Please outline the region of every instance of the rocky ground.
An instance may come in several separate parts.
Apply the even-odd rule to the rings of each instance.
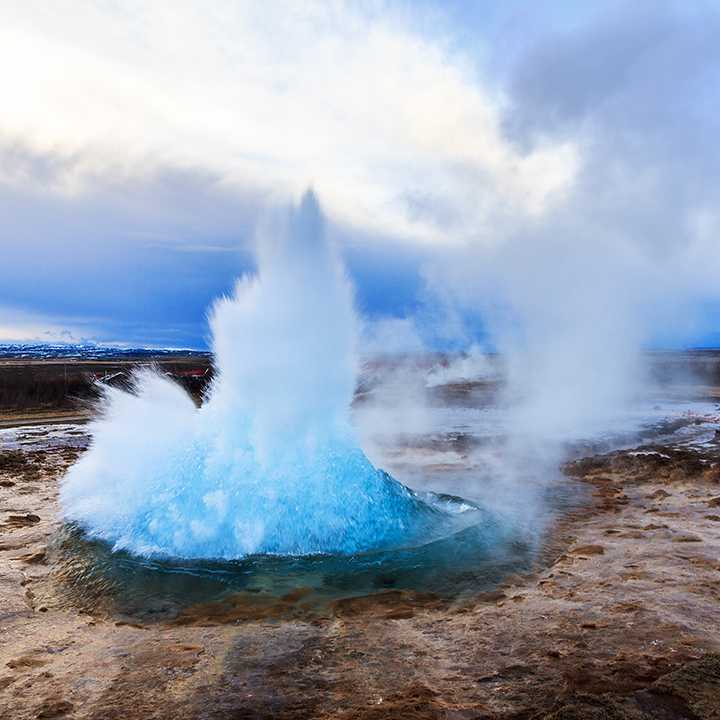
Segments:
[[[509,578],[498,590],[458,603],[397,591],[336,601],[322,612],[309,612],[301,590],[261,606],[240,595],[221,605],[193,606],[171,620],[145,625],[105,607],[79,610],[57,591],[59,580],[48,547],[56,530],[58,478],[81,451],[81,441],[76,448],[62,443],[0,450],[0,719],[71,718],[94,720],[313,718],[553,718],[720,719],[720,453],[717,444],[702,448],[654,447],[599,456],[570,464],[565,471],[591,487],[593,502],[559,521],[540,568],[532,575]]]

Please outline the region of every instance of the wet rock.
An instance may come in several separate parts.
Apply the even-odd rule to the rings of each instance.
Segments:
[[[385,619],[400,620],[413,618],[415,614],[414,608],[410,607],[400,607],[388,611],[384,616]]]
[[[653,688],[654,693],[674,696],[683,700],[694,715],[702,720],[717,720],[720,716],[720,654],[710,654],[699,660],[688,664],[658,680]]]
[[[602,475],[621,474],[627,479],[637,482],[677,482],[703,476],[707,468],[699,454],[688,449],[663,447],[648,445],[632,452],[620,451],[574,461],[565,465],[563,469],[568,475],[595,481]]]
[[[20,451],[12,450],[0,453],[0,472],[12,473],[16,472],[20,472],[24,470],[28,464],[28,460],[25,454]]]
[[[498,676],[505,678],[524,678],[535,674],[535,671],[528,665],[521,663],[516,663],[507,666],[498,671]]]
[[[55,699],[46,699],[37,710],[36,718],[41,719],[58,718],[66,715],[74,710],[74,705],[68,701]]]
[[[475,598],[477,602],[482,603],[493,603],[507,599],[505,592],[499,591],[491,591],[479,593]]]
[[[610,696],[579,696],[576,701],[545,717],[544,720],[701,720],[690,711],[682,700],[677,698],[646,694],[631,698],[617,698]]]
[[[9,661],[6,664],[8,668],[21,671],[44,666],[49,661],[30,655],[25,655]]]
[[[566,705],[557,711],[544,716],[543,720],[641,720],[642,716],[628,714],[621,704],[612,698],[597,697],[588,695],[579,695],[576,701]]]
[[[720,483],[720,462],[707,469],[703,474],[703,478],[706,482],[713,483]]]
[[[646,689],[637,690],[625,697],[605,693],[601,694],[577,693],[559,709],[543,716],[543,720],[718,720],[720,716],[720,655],[713,654],[689,663],[679,669],[662,676]]]
[[[297,602],[307,596],[314,592],[313,588],[307,587],[301,587],[293,590],[282,597],[281,599],[286,602],[293,603]]]
[[[354,707],[348,712],[335,717],[357,720],[398,720],[403,717],[412,720],[438,720],[448,717],[448,713],[437,692],[422,684],[416,683],[401,691],[384,698],[378,698],[374,704]],[[476,713],[473,717],[483,717]]]
[[[46,553],[44,550],[39,552],[30,553],[13,558],[14,560],[18,560],[24,562],[28,564],[44,564],[46,560]]]
[[[696,543],[703,542],[702,538],[696,535],[688,534],[683,534],[673,538],[672,541],[676,543]]]
[[[605,553],[604,547],[600,545],[585,545],[573,549],[569,551],[571,555],[587,556],[602,555]]]
[[[4,525],[11,527],[25,527],[33,525],[41,521],[41,519],[38,515],[30,513],[25,514],[13,514],[9,515]]]
[[[642,531],[638,530],[630,530],[619,535],[620,538],[631,539],[642,539],[644,536]]]
[[[337,617],[374,617],[382,619],[405,619],[413,616],[417,610],[436,608],[442,605],[440,598],[430,593],[416,593],[404,591],[389,591],[370,595],[340,599],[332,603],[333,614]]]

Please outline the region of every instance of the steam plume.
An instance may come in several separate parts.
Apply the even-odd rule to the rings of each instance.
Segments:
[[[102,416],[91,425],[92,447],[67,474],[60,492],[64,515],[92,535],[111,542],[114,548],[150,555],[216,558],[236,558],[255,553],[288,554],[347,552],[419,542],[448,531],[454,520],[453,503],[426,501],[371,464],[359,446],[348,419],[355,382],[355,321],[351,290],[338,259],[324,236],[323,220],[315,195],[309,191],[273,235],[265,233],[258,250],[259,277],[240,280],[233,295],[216,303],[210,320],[218,375],[203,406],[199,410],[181,388],[155,373],[139,373],[132,393],[106,387]]]

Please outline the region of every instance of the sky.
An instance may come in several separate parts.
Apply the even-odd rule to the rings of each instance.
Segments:
[[[309,185],[316,190],[353,283],[368,348],[403,349],[517,344],[559,347],[582,340],[592,353],[610,347],[720,345],[720,156],[717,149],[720,66],[720,14],[715,3],[642,0],[638,2],[392,1],[215,2],[116,0],[0,1],[0,73],[3,101],[0,116],[0,341],[90,341],[203,348],[208,338],[207,311],[214,298],[230,292],[238,275],[253,272],[256,229],[267,215],[295,201]]]

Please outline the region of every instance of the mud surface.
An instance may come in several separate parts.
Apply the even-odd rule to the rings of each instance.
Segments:
[[[58,478],[84,448],[82,428],[59,439],[47,428],[30,441],[0,450],[0,718],[156,719],[299,718],[629,718],[720,719],[720,453],[717,443],[678,447],[652,445],[577,461],[566,466],[565,472],[588,487],[591,503],[559,520],[536,573],[510,578],[496,590],[456,602],[394,589],[366,597],[337,599],[321,610],[309,607],[303,589],[263,602],[239,593],[223,602],[193,605],[167,621],[139,622],[100,602],[88,608],[69,601],[51,554],[56,530]]]

